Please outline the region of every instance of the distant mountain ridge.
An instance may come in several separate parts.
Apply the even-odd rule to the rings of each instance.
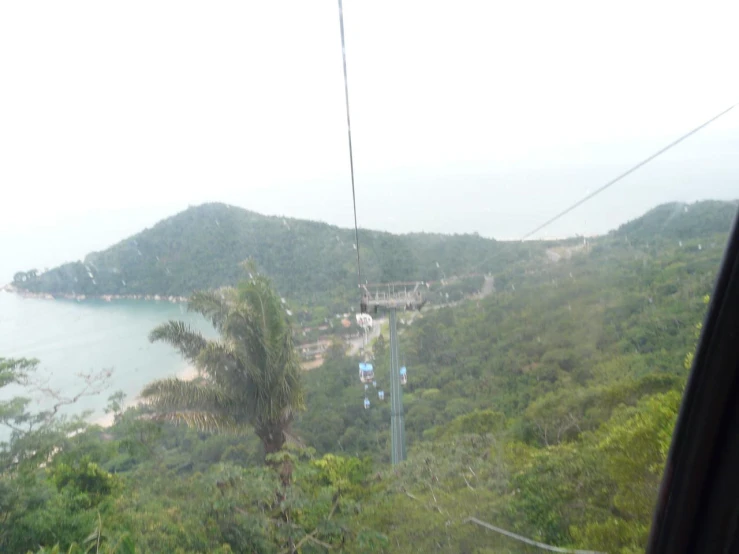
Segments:
[[[234,284],[244,275],[240,263],[250,258],[273,279],[282,296],[305,303],[325,302],[327,298],[343,299],[356,296],[357,276],[354,231],[320,222],[264,215],[218,202],[189,208],[102,251],[90,253],[84,260],[65,264],[41,274],[32,271],[16,273],[14,284],[19,290],[56,295],[161,295],[187,296],[194,290]],[[553,243],[498,241],[474,235],[449,235],[418,233],[401,235],[361,229],[359,238],[363,281],[378,282],[409,280],[435,281],[457,275],[492,273],[533,260],[546,259],[545,250]],[[610,234],[647,238],[657,232],[681,237],[692,233],[725,232],[736,211],[736,202],[705,201],[691,205],[665,204],[626,224]]]
[[[689,204],[676,202],[663,204],[649,211],[642,216],[624,224],[610,234],[624,235],[637,239],[649,240],[658,237],[669,237],[675,239],[688,239],[694,237],[726,232],[737,212],[738,201],[725,201],[708,200]]]
[[[90,253],[83,261],[64,264],[45,273],[19,272],[14,281],[15,287],[32,292],[60,294],[108,295],[188,295],[194,290],[233,284],[244,275],[240,263],[249,258],[254,259],[260,269],[273,278],[282,295],[306,300],[329,293],[355,292],[357,287],[356,251],[354,247],[354,231],[319,222],[264,215],[224,204],[204,204],[181,212],[103,251]],[[499,242],[474,235],[447,235],[423,234],[395,235],[384,232],[360,230],[360,238],[363,278],[371,282],[410,279],[435,280],[459,270],[475,270],[475,263],[500,252]]]

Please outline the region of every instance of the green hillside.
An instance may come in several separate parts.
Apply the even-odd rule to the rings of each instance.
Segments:
[[[613,234],[628,237],[633,240],[647,241],[651,240],[679,240],[706,237],[716,233],[725,233],[727,228],[727,222],[731,222],[737,213],[737,202],[715,201],[703,201],[692,204],[670,203],[661,205],[651,210],[642,216],[619,227]]]
[[[409,461],[390,478],[393,501],[375,500],[378,528],[398,519],[405,523],[389,532],[390,542],[404,552],[447,550],[477,552],[528,552],[523,546],[462,522],[463,516],[473,516],[550,544],[609,552],[643,552],[664,461],[692,353],[720,262],[733,213],[720,203],[686,213],[682,226],[697,230],[678,241],[667,232],[651,234],[649,244],[636,245],[616,232],[574,253],[570,259],[496,274],[496,293],[482,300],[469,300],[456,307],[428,311],[401,332],[401,358],[410,378],[404,392],[405,424],[410,451]],[[309,410],[296,425],[302,437],[320,452],[372,457],[381,468],[389,462],[390,403],[381,401],[370,386],[371,410],[362,409],[364,393],[354,370],[358,361],[335,351],[324,366],[307,374]],[[375,347],[378,388],[389,389],[389,357],[386,336]],[[661,207],[623,228],[644,229],[665,226]]]
[[[297,303],[317,305],[354,303],[356,295],[356,256],[353,231],[318,222],[262,215],[225,204],[206,204],[190,208],[103,251],[91,253],[82,261],[65,264],[39,275],[35,270],[17,272],[13,283],[18,288],[37,293],[89,295],[141,295],[186,296],[194,291],[234,284],[243,275],[239,263],[252,257],[263,272],[272,278],[281,294]],[[457,275],[499,273],[546,261],[545,249],[574,243],[570,240],[557,243],[497,241],[474,235],[448,235],[417,233],[401,235],[360,229],[360,242],[363,278],[370,282],[409,280],[437,281]],[[685,239],[715,232],[726,227],[734,215],[737,203],[708,201],[687,205],[675,203],[663,205],[612,232],[609,236],[622,236],[631,241],[649,242],[650,237]]]
[[[273,278],[282,296],[305,303],[325,302],[328,297],[352,299],[357,295],[356,255],[353,230],[343,229],[323,223],[280,217],[269,217],[224,204],[207,204],[186,210],[103,251],[89,254],[83,262],[69,263],[37,276],[29,271],[16,274],[15,285],[28,291],[61,294],[103,295],[108,294],[188,295],[194,290],[213,288],[235,283],[244,274],[238,264],[252,257],[261,270]],[[406,280],[437,280],[444,276],[494,270],[531,253],[529,246],[524,254],[517,244],[503,243],[473,235],[408,234],[399,236],[383,232],[360,230],[363,277],[370,282]]]
[[[695,342],[695,324],[700,322],[705,308],[704,297],[711,291],[729,226],[724,220],[724,232],[696,236],[682,243],[660,247],[628,245],[621,237],[610,236],[574,254],[571,259],[496,274],[496,292],[483,300],[469,300],[455,307],[423,311],[411,326],[402,326],[401,356],[411,375],[406,396],[406,427],[411,443],[429,438],[459,415],[490,407],[518,421],[518,431],[525,440],[544,444],[534,420],[545,416],[556,426],[550,409],[571,410],[580,417],[582,409],[564,402],[560,393],[580,390],[589,404],[598,404],[589,388],[620,380],[647,379],[633,400],[653,388],[670,387],[686,374],[682,361]],[[387,462],[388,448],[376,448],[374,433],[379,432],[378,440],[386,441],[390,407],[384,404],[368,415],[361,406],[362,394],[354,370],[355,360],[342,358],[339,364],[330,362],[308,374],[309,404],[325,408],[309,410],[300,426],[312,444],[329,451],[339,449],[338,442],[351,451],[376,453]],[[376,363],[379,386],[389,388],[387,348],[380,346]],[[573,438],[574,426],[559,438]],[[597,426],[603,420],[594,418],[588,425]]]
[[[534,547],[477,526],[470,517],[559,548],[627,554],[643,552],[683,389],[736,206],[733,202],[662,206],[602,237],[547,243],[508,243],[485,264],[517,254],[494,270],[495,290],[485,298],[473,297],[448,307],[424,309],[413,321],[400,324],[400,355],[409,377],[403,395],[409,459],[395,467],[389,466],[389,400],[380,401],[372,385],[366,393],[357,376],[358,357],[348,357],[340,344],[328,350],[324,365],[301,375],[306,409],[296,415],[291,446],[264,459],[260,439],[252,433],[207,433],[163,422],[144,405],[124,410],[121,396],[110,398],[115,424],[107,430],[64,419],[38,422],[26,413],[23,399],[0,402],[0,420],[21,428],[32,419],[39,428],[15,431],[9,443],[0,446],[0,551],[45,553],[57,544],[63,552],[80,552],[97,540],[97,551],[112,554],[160,552],[204,553],[259,552],[394,552],[530,553]],[[372,345],[378,387],[388,391],[389,350],[386,335]],[[0,359],[0,386],[23,378],[35,363]],[[197,381],[193,409],[207,405],[207,381]],[[231,351],[213,347],[221,369],[228,374]],[[197,342],[189,339],[182,351],[187,354]],[[370,409],[363,408],[365,393],[372,400]],[[287,484],[283,471],[287,466],[292,478]]]

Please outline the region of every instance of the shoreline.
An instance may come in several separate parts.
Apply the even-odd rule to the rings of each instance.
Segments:
[[[102,294],[90,295],[71,293],[56,293],[56,294],[40,292],[36,293],[18,288],[11,284],[5,284],[0,290],[6,292],[15,294],[23,298],[50,300],[74,300],[79,302],[87,300],[102,300],[107,302],[111,302],[115,300],[126,300],[163,301],[173,303],[186,303],[188,299],[184,296],[149,294]]]
[[[189,366],[175,373],[175,378],[182,381],[191,381],[199,376],[199,372],[195,367]],[[89,422],[91,425],[98,426],[104,429],[111,427],[114,422],[114,413],[107,413]],[[139,396],[136,397],[125,402],[123,406],[124,411],[139,404],[141,400]]]

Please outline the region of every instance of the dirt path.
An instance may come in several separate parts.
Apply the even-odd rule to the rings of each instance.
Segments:
[[[490,276],[484,275],[484,283],[478,297],[480,298],[484,298],[490,295],[495,289],[494,276]]]

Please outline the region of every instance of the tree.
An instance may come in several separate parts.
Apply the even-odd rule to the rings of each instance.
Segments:
[[[374,359],[380,362],[384,360],[388,348],[387,343],[382,334],[380,334],[374,343],[372,348],[373,354]]]
[[[266,455],[279,451],[290,436],[290,426],[297,411],[303,408],[303,390],[300,374],[299,359],[293,347],[291,326],[281,301],[266,277],[258,275],[234,288],[227,288],[209,292],[195,292],[188,302],[188,309],[199,313],[209,319],[220,335],[219,340],[208,340],[182,322],[171,321],[154,329],[149,337],[152,342],[163,341],[172,345],[201,372],[201,378],[190,382],[175,379],[157,380],[144,389],[142,396],[160,417],[181,422],[205,431],[241,431],[251,426],[262,442]]]
[[[651,395],[640,401],[636,408],[625,408],[613,416],[594,436],[596,453],[602,456],[602,469],[613,484],[612,509],[608,517],[591,517],[580,526],[572,526],[571,531],[577,543],[588,547],[628,553],[643,552],[646,545],[651,520],[681,400],[681,394],[677,391],[670,391],[663,394]]]
[[[29,372],[34,371],[38,365],[38,360],[32,359],[12,359],[0,357],[0,389],[8,385],[15,383],[25,383]],[[25,398],[16,397],[10,400],[6,400],[0,401],[0,424],[6,425],[15,431],[20,431],[20,425],[25,424],[28,417],[25,410],[29,400]]]

